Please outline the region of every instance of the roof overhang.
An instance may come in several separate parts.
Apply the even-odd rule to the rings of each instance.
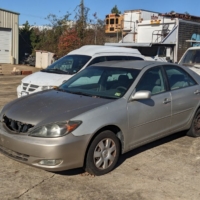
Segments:
[[[0,8],[0,11],[3,11],[12,13],[18,15],[20,15],[20,13],[15,12],[8,10]]]

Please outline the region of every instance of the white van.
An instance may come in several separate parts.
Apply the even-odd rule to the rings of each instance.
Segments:
[[[21,84],[17,88],[17,94],[18,98],[22,96],[49,89],[53,88],[53,87],[61,85],[62,83],[70,78],[78,72],[88,66],[99,62],[117,60],[154,60],[151,58],[147,58],[140,53],[137,49],[126,48],[120,47],[105,46],[95,45],[86,45],[69,53],[52,64],[45,69],[43,69],[40,71],[32,74],[23,78]]]
[[[186,50],[186,51],[183,55],[179,62],[180,65],[182,65],[190,67],[190,69],[194,71],[198,74],[200,75],[200,46],[196,47],[191,47]]]

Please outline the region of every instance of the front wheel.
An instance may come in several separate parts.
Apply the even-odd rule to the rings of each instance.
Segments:
[[[104,131],[95,137],[90,146],[88,150],[87,157],[86,155],[85,169],[89,174],[100,176],[98,175],[103,175],[111,171],[115,166],[118,160],[120,151],[120,144],[119,140],[113,132],[109,131]]]
[[[187,134],[189,136],[196,137],[200,137],[200,109],[198,109],[192,121],[192,123],[190,128]]]

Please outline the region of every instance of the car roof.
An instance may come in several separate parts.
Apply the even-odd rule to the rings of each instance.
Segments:
[[[186,50],[192,50],[195,49],[193,50],[200,49],[200,46],[196,46],[198,47],[191,47]]]
[[[164,65],[168,64],[165,62],[149,61],[135,60],[133,61],[109,61],[97,63],[91,66],[92,67],[98,66],[103,67],[109,67],[122,68],[139,69],[141,70],[142,69],[145,67],[149,66],[158,65]]]
[[[126,53],[135,54],[142,56],[140,52],[136,49],[121,47],[106,46],[100,45],[85,45],[78,49],[74,50],[67,54],[69,55],[73,54],[84,55],[93,56],[94,54],[103,53]]]

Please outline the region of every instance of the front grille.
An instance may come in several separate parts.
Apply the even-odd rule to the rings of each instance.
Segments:
[[[22,132],[20,133],[24,133],[28,132],[29,129],[33,127],[33,125],[29,124],[25,124],[21,122],[13,120],[9,118],[4,115],[3,117],[3,121],[7,127],[7,128],[11,130],[19,133]]]
[[[23,84],[23,90],[26,90],[28,86],[28,84],[24,83]]]
[[[0,146],[0,151],[1,153],[13,158],[21,161],[28,161],[29,155],[24,154],[13,151],[2,146]]]
[[[34,88],[38,88],[40,86],[31,84],[30,87]]]
[[[26,90],[30,92],[32,92],[36,90],[39,86],[37,85],[25,83],[24,82],[22,87],[24,91],[25,90],[26,92]]]

